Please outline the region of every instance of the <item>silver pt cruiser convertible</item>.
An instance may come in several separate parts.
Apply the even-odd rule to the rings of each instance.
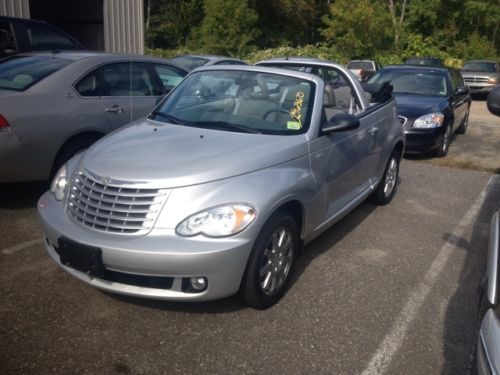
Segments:
[[[355,77],[341,65],[325,62],[306,61],[311,65],[336,73],[342,84],[299,70],[257,66],[210,67],[194,70],[146,118],[136,121],[100,140],[85,152],[77,155],[59,170],[49,191],[40,198],[38,208],[48,253],[65,270],[86,283],[107,291],[134,296],[180,301],[212,300],[239,293],[245,303],[256,308],[266,308],[278,301],[285,292],[301,247],[319,235],[369,196],[382,205],[388,203],[395,193],[400,159],[404,151],[404,136],[391,95],[370,94],[362,89]]]

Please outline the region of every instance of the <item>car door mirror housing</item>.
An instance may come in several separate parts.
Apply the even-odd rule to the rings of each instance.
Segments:
[[[467,87],[459,87],[455,90],[455,94],[460,95],[467,93]]]
[[[335,132],[345,131],[357,129],[359,127],[360,123],[359,119],[352,115],[345,113],[340,113],[335,115],[329,120],[323,124],[321,129],[324,134]]]

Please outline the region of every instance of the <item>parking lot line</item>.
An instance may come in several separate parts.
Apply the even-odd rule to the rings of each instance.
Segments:
[[[2,249],[2,254],[6,255],[10,255],[16,252],[27,248],[35,244],[40,243],[41,243],[41,239],[37,239],[33,240],[22,243],[9,247]]]
[[[497,176],[492,176],[479,196],[463,217],[454,231],[455,236],[451,237],[448,241],[440,250],[423,279],[416,289],[410,294],[403,308],[394,323],[391,329],[379,346],[362,375],[368,375],[385,374],[394,356],[402,345],[408,330],[417,315],[419,309],[423,304],[427,296],[433,287],[444,268],[448,260],[455,251],[459,241],[464,235],[467,228],[472,225],[484,202],[497,180]]]

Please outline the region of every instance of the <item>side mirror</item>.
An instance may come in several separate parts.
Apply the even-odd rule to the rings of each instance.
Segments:
[[[323,124],[321,128],[323,134],[334,132],[345,131],[357,129],[359,127],[360,123],[358,118],[352,115],[345,113],[340,113],[335,115],[328,121]]]
[[[461,95],[467,93],[468,91],[467,87],[459,87],[455,90],[455,94],[457,95]]]
[[[487,98],[487,106],[489,111],[493,114],[497,116],[500,116],[500,85],[497,85],[492,89]]]

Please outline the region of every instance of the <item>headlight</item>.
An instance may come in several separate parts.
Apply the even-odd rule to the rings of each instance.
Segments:
[[[488,79],[488,83],[492,83],[495,84],[499,82],[499,78],[497,77],[491,77]]]
[[[432,128],[440,127],[443,123],[444,119],[444,115],[441,113],[431,113],[420,117],[414,122],[412,127],[415,128],[425,129]]]
[[[180,236],[193,236],[199,234],[203,234],[210,237],[221,237],[233,235],[243,230],[254,221],[256,214],[255,209],[250,206],[242,204],[232,204],[228,205],[215,207],[193,215],[184,220],[177,226],[176,231]]]
[[[54,195],[57,201],[58,200],[59,201],[63,199],[65,193],[67,182],[67,169],[66,165],[63,165],[58,171],[55,176],[52,182],[50,190]]]

